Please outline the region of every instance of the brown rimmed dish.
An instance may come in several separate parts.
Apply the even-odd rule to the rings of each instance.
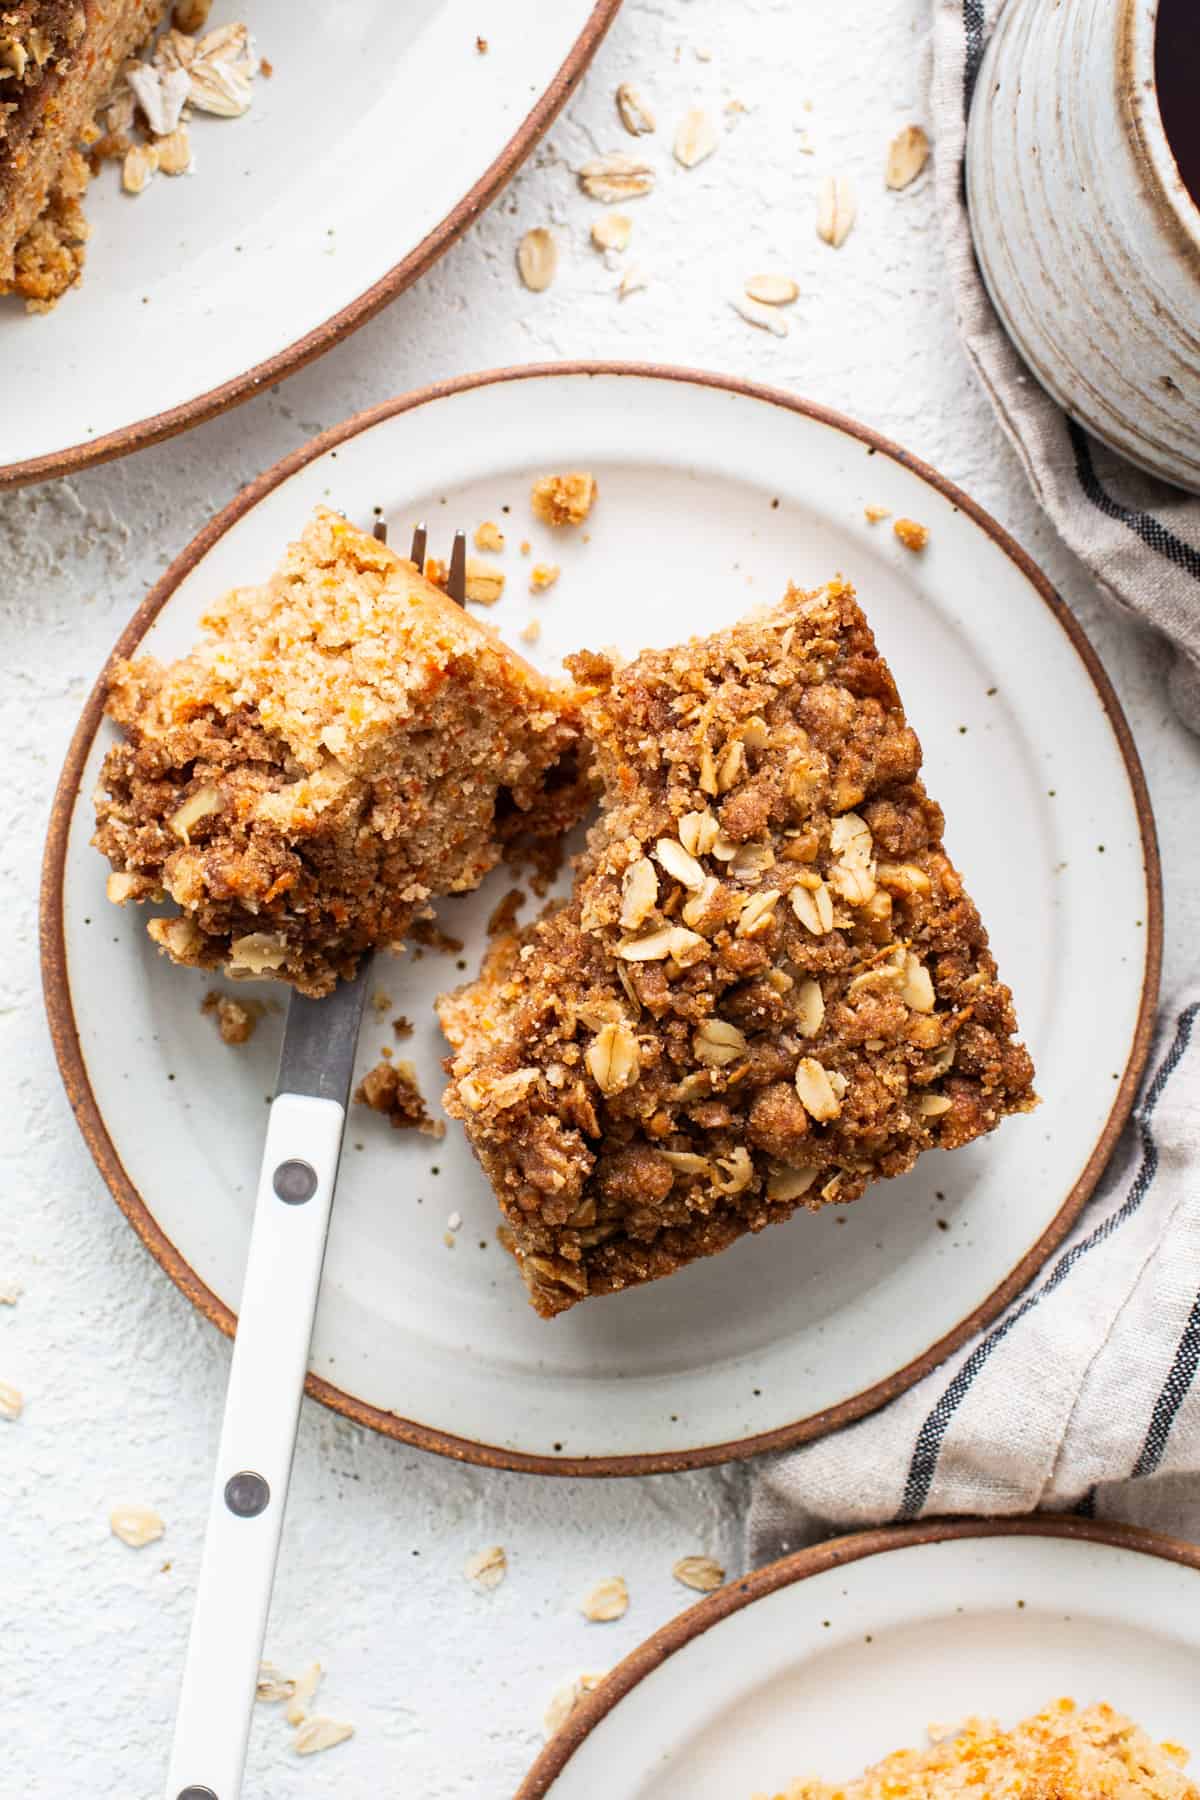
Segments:
[[[1137,1717],[1165,1673],[1164,1719],[1141,1721],[1196,1748],[1195,1625],[1200,1547],[1154,1531],[1050,1513],[1032,1518],[934,1520],[849,1534],[785,1557],[730,1583],[659,1628],[577,1703],[523,1780],[515,1800],[573,1800],[586,1793],[595,1757],[606,1756],[616,1792],[636,1792],[641,1800],[750,1794],[807,1775],[843,1780],[894,1747],[919,1743],[930,1720],[1020,1712],[1071,1694],[1081,1705],[1104,1699]],[[1152,1643],[1137,1586],[1155,1590],[1163,1638],[1136,1675],[1121,1654]],[[776,1611],[755,1630],[754,1608],[774,1597]],[[1109,1551],[1137,1557],[1132,1576]],[[632,1695],[642,1703],[635,1719],[623,1705]],[[1103,1583],[1091,1618],[1089,1587]],[[679,1694],[692,1686],[693,1717]],[[740,1616],[737,1636],[719,1629]],[[745,1772],[730,1778],[731,1761]]]
[[[698,1466],[795,1444],[863,1415],[908,1387],[1006,1306],[1064,1237],[1102,1171],[1134,1098],[1148,1050],[1161,952],[1161,895],[1152,817],[1138,760],[1117,701],[1081,629],[1034,565],[1001,529],[952,484],[872,432],[794,397],[738,381],[681,370],[627,365],[574,364],[531,367],[469,376],[390,401],[322,435],[249,486],[187,549],[137,610],[114,654],[131,654],[180,586],[234,527],[324,457],[344,456],[330,470],[345,473],[355,439],[449,402],[472,404],[512,396],[527,411],[535,395],[553,383],[571,384],[572,398],[583,398],[587,388],[658,383],[653,394],[693,406],[740,405],[747,401],[769,412],[772,429],[818,428],[865,462],[877,490],[889,465],[898,480],[914,476],[949,520],[960,515],[1028,585],[1061,628],[1092,686],[1094,704],[1114,744],[1113,760],[1128,784],[1145,890],[1144,957],[1129,1039],[1101,1128],[1077,1174],[1042,1228],[992,1289],[936,1340],[849,1395],[765,1429],[737,1428],[679,1449],[666,1445],[622,1453],[575,1454],[569,1441],[544,1451],[485,1441],[486,1433],[431,1425],[357,1396],[323,1373],[310,1376],[310,1392],[347,1416],[388,1435],[464,1460],[543,1473],[630,1474]],[[43,878],[42,941],[47,1008],[68,1095],[98,1167],[132,1225],[176,1284],[212,1322],[231,1334],[235,1316],[160,1224],[125,1168],[96,1095],[93,1077],[80,1043],[69,978],[63,892],[68,843],[77,792],[100,724],[102,695],[99,684],[89,699],[69,751],[53,810]]]

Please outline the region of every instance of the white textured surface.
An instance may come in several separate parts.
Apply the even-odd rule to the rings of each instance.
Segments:
[[[52,787],[81,700],[130,609],[190,535],[246,481],[314,431],[383,396],[466,368],[584,354],[680,360],[781,383],[874,424],[961,481],[1039,559],[1088,627],[1127,707],[1151,780],[1166,855],[1169,972],[1194,964],[1198,747],[1169,716],[1158,647],[1106,606],[1039,516],[954,343],[927,181],[900,197],[882,191],[882,157],[893,129],[924,114],[925,9],[919,0],[852,0],[838,8],[796,7],[791,0],[628,0],[580,95],[508,195],[426,280],[340,349],[278,390],[176,442],[74,480],[0,498],[0,602],[10,799],[0,855],[7,955],[0,976],[0,1065],[6,1073],[5,1205],[0,1212],[0,1279],[26,1288],[16,1308],[0,1308],[0,1377],[25,1391],[25,1416],[0,1428],[3,1774],[5,1792],[150,1800],[159,1792],[229,1352],[142,1251],[108,1197],[78,1139],[46,1042],[36,970],[35,871]],[[710,1550],[735,1568],[744,1475],[736,1471],[618,1483],[545,1482],[460,1468],[370,1437],[306,1403],[269,1644],[276,1662],[326,1664],[322,1708],[357,1725],[350,1744],[297,1763],[281,1718],[265,1708],[256,1723],[246,1792],[257,1797],[510,1793],[537,1747],[543,1702],[565,1674],[606,1666],[687,1600],[669,1570],[683,1552]],[[633,205],[635,258],[654,273],[654,285],[622,302],[586,235],[595,208],[576,193],[570,168],[596,149],[623,147],[610,97],[621,78],[633,78],[657,107],[660,191]],[[803,288],[786,339],[753,330],[725,302],[736,278],[764,266],[789,268]],[[688,174],[670,164],[669,135],[687,104],[738,97],[752,108],[709,161]],[[826,167],[857,178],[860,222],[841,252],[820,245],[813,230],[817,179]],[[512,253],[525,227],[556,224],[564,250],[558,283],[541,297],[518,287]],[[168,1522],[162,1542],[134,1552],[108,1535],[107,1512],[117,1500],[150,1501]],[[621,1623],[589,1626],[577,1612],[578,1596],[603,1574],[626,1575],[633,1603]],[[473,1593],[459,1573],[466,1554],[493,1541],[508,1546],[511,1574],[493,1595]],[[801,155],[798,126],[808,130],[818,155]]]

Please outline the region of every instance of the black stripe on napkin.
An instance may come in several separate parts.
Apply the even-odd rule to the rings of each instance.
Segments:
[[[1125,1201],[1087,1236],[1062,1255],[1041,1287],[1026,1296],[1020,1305],[983,1338],[955,1374],[921,1426],[917,1438],[896,1523],[917,1518],[927,1502],[950,1423],[983,1366],[1015,1325],[1066,1279],[1067,1275],[1089,1251],[1104,1241],[1138,1211],[1158,1168],[1158,1151],[1148,1124],[1169,1080],[1188,1048],[1198,1007],[1193,1004],[1178,1017],[1173,1043],[1148,1090],[1137,1120],[1142,1147],[1141,1161]]]
[[[1156,1471],[1162,1462],[1176,1415],[1193,1384],[1200,1366],[1200,1294],[1198,1294],[1179,1342],[1171,1369],[1156,1402],[1144,1444],[1131,1474],[1136,1478],[1148,1476]]]
[[[964,0],[963,11],[963,23],[965,38],[965,57],[963,83],[964,117],[969,113],[974,89],[982,60],[985,44],[984,32],[985,28],[984,0]]]
[[[1173,532],[1151,513],[1130,508],[1117,501],[1103,486],[1096,474],[1086,433],[1074,420],[1066,419],[1067,427],[1075,459],[1076,474],[1085,497],[1104,515],[1125,525],[1150,549],[1194,578],[1200,581],[1200,552]]]

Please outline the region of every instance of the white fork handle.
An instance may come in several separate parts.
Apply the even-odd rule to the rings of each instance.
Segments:
[[[238,1800],[280,1538],[345,1117],[344,1108],[333,1100],[282,1093],[271,1105],[194,1613],[166,1787],[166,1800]]]

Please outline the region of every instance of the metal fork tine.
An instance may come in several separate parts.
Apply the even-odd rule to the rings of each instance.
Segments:
[[[458,606],[464,606],[466,598],[466,540],[464,531],[460,529],[455,534],[452,547],[447,584],[447,594]]]
[[[426,558],[427,536],[427,529],[424,522],[419,522],[414,530],[412,540],[410,558],[420,572],[424,572]]]
[[[388,540],[388,528],[386,520],[382,518],[377,518],[373,525],[373,535],[376,540],[382,544],[386,545]]]

